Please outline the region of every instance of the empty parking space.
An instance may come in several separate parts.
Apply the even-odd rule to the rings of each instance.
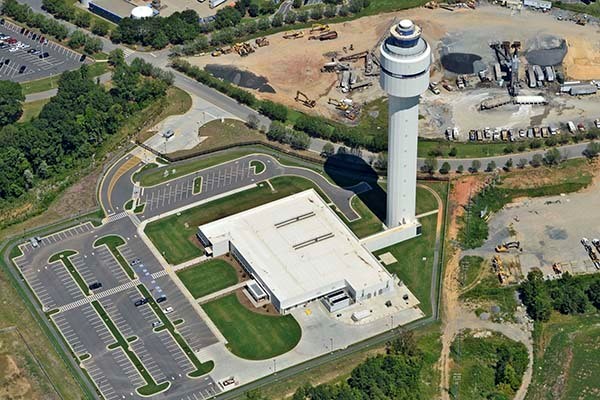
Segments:
[[[198,200],[197,195],[193,195],[194,180],[198,178],[202,179],[202,186],[199,193],[204,197],[208,197],[250,184],[255,181],[255,175],[247,160],[242,160],[231,163],[186,176],[156,187],[142,188],[141,193],[141,201],[147,204],[144,213],[145,216],[153,216],[165,210],[169,210],[189,204]]]
[[[24,255],[24,257],[16,259],[19,260],[29,258],[33,253],[46,246],[53,245],[65,240],[74,238],[82,234],[93,231],[96,228],[90,223],[89,222],[46,236],[33,239],[36,244],[35,248],[32,243],[28,241],[21,245],[20,248]],[[57,251],[64,250],[62,249]]]
[[[176,321],[183,318],[183,323],[177,326],[177,329],[181,334],[192,349],[196,352],[205,347],[217,343],[217,339],[210,330],[207,324],[203,321],[190,303],[179,290],[170,277],[166,276],[155,279],[162,289],[168,300],[163,304],[173,307],[174,311],[167,315],[171,321]]]
[[[175,341],[166,330],[159,333],[154,332],[152,323],[159,320],[148,303],[137,307],[133,304],[142,297],[136,288],[132,288],[101,300],[101,302],[110,316],[124,336],[137,336],[137,340],[130,345],[143,362],[145,366],[157,382],[167,379],[177,379],[193,369],[193,366]]]
[[[85,296],[75,281],[64,266],[62,262],[57,262],[36,266],[26,261],[21,261],[16,263],[21,272],[40,301],[45,311],[50,310],[58,306],[76,301],[84,298]]]
[[[6,79],[18,82],[22,82],[39,79],[49,76],[59,74],[65,71],[78,68],[82,63],[80,54],[57,43],[48,40],[42,35],[30,31],[9,21],[5,21],[0,27],[0,34],[10,36],[3,40],[4,44],[0,46],[0,79]]]
[[[87,304],[77,310],[52,315],[52,319],[76,355],[90,354],[94,358],[102,355],[106,351],[106,347],[116,341],[113,336],[100,318],[91,304]]]
[[[136,394],[135,389],[144,385],[145,383],[142,377],[121,348],[118,348],[106,353],[101,357],[93,358],[84,362],[83,365],[98,388],[106,400],[129,398],[139,399],[142,397]]]

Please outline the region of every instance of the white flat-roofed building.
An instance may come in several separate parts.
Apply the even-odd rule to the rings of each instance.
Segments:
[[[353,301],[362,301],[395,290],[394,278],[360,242],[344,223],[313,189],[305,191],[198,227],[198,236],[205,246],[211,247],[214,257],[229,253],[233,255],[264,290],[275,307],[283,314],[292,309],[340,290],[345,290]]]

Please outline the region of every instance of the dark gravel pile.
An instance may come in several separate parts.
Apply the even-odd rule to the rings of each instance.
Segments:
[[[485,65],[481,62],[482,58],[476,54],[464,53],[460,53],[450,53],[442,55],[440,60],[443,67],[448,71],[457,74],[472,74],[477,72],[480,70],[485,68]]]
[[[275,93],[273,87],[268,84],[268,81],[265,77],[259,76],[250,72],[241,70],[235,67],[227,65],[211,64],[205,66],[205,70],[214,76],[241,87],[253,89],[266,93]]]
[[[525,57],[529,63],[533,65],[550,66],[555,66],[561,64],[568,51],[566,40],[553,36],[547,35],[545,36],[540,36],[530,43],[528,43]]]

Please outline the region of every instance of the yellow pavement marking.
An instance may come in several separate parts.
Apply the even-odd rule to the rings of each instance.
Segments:
[[[119,167],[119,168],[112,177],[108,187],[107,194],[109,205],[111,209],[113,208],[111,198],[112,191],[117,182],[119,178],[136,165],[142,160],[136,156],[132,156],[129,160]]]

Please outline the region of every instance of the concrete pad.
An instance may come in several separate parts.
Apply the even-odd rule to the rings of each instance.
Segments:
[[[144,143],[153,149],[162,153],[170,153],[182,150],[192,149],[207,138],[198,135],[198,129],[207,123],[214,120],[224,118],[230,119],[236,117],[195,96],[192,96],[192,106],[185,114],[170,116],[154,126],[151,130],[158,132]],[[165,140],[163,134],[169,130],[173,130],[174,134],[171,138]]]
[[[385,265],[389,265],[397,262],[397,259],[389,252],[382,254],[378,257],[381,262]]]

